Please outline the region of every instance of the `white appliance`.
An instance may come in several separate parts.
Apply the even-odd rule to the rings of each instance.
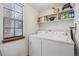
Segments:
[[[71,38],[70,37],[70,33],[64,32],[39,32],[36,34],[30,35],[29,38],[29,55],[32,56],[73,56],[74,54],[74,44]]]

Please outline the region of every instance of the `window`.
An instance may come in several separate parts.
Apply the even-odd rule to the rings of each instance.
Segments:
[[[8,37],[12,38],[11,37],[23,36],[23,5],[18,3],[19,4],[15,3],[10,4],[12,3],[8,3],[4,4],[4,5],[3,9],[4,8],[3,21],[3,37],[6,38],[10,38]]]

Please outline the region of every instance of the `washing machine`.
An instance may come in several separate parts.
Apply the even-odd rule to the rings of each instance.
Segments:
[[[52,31],[54,32],[49,31],[51,32],[45,31],[47,32],[39,32],[35,34],[30,35],[29,38],[29,55],[32,56],[74,56],[74,43],[70,36],[70,33],[68,32],[56,32]]]

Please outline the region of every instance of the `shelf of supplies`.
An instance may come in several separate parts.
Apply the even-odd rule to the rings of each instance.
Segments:
[[[60,14],[67,12],[74,11],[74,8],[71,9],[60,12]],[[48,16],[52,16],[57,14],[52,14],[50,15],[45,15]]]
[[[66,19],[62,20],[64,19],[52,21],[43,22],[37,23],[40,24],[44,24],[48,23],[59,22],[71,21],[74,21],[74,18],[69,18],[71,19]]]
[[[50,15],[46,15],[48,21],[44,22],[39,22],[39,24],[49,23],[53,22],[57,22],[66,21],[73,21],[75,19],[75,15],[72,17],[64,19],[60,19],[52,21],[49,20],[50,17],[55,17],[53,16],[57,14],[52,14]],[[68,12],[66,13],[73,12],[74,12],[74,8],[60,12],[61,16],[62,14]],[[41,16],[44,17],[46,16]]]
[[[60,12],[61,13],[67,12],[74,11],[74,8],[71,9]]]

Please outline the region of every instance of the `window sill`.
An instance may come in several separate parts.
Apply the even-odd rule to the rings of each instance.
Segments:
[[[12,42],[17,40],[24,39],[26,37],[24,36],[18,36],[14,37],[4,38],[5,39],[1,42],[3,43]]]

